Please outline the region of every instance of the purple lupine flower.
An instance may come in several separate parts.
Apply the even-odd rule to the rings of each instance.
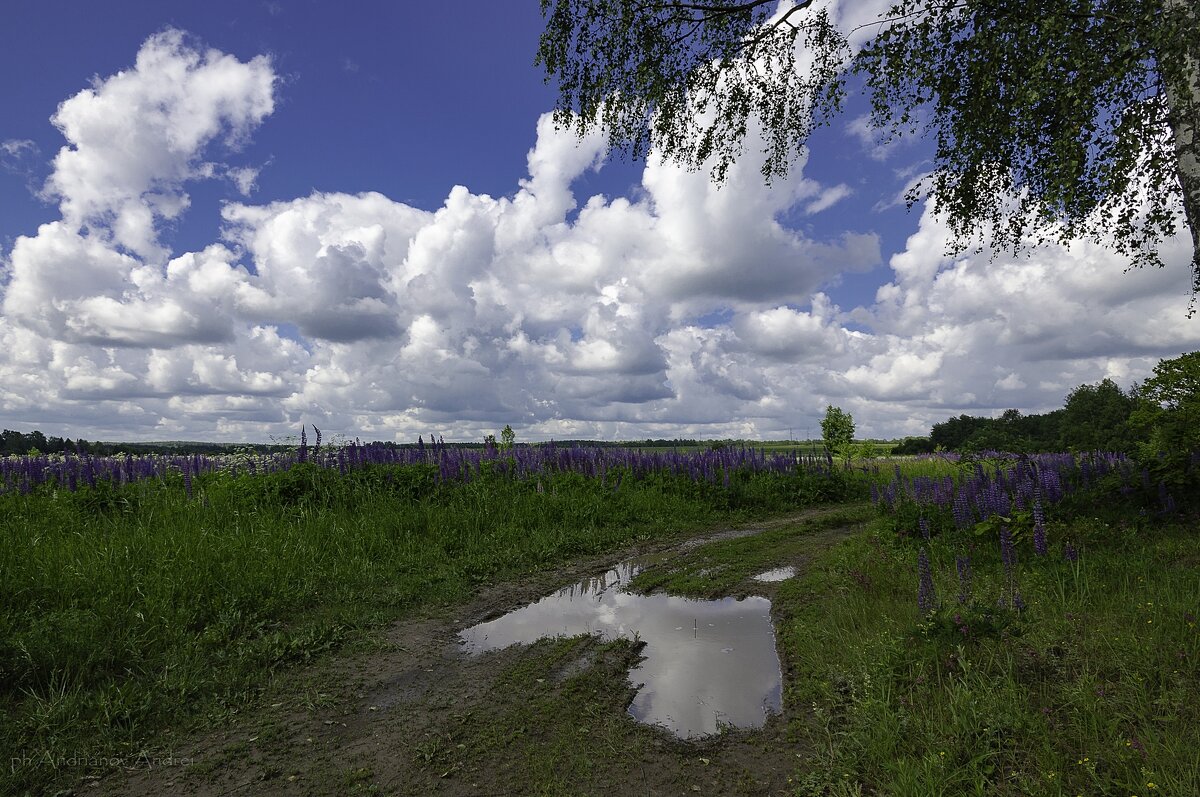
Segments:
[[[936,607],[936,595],[931,566],[928,553],[926,548],[921,548],[918,557],[918,572],[919,576],[918,603],[920,610],[929,611]]]
[[[300,447],[298,451],[298,463],[304,463],[307,459],[307,442],[306,427],[302,424],[300,443]]]
[[[918,523],[921,534],[926,541],[929,541],[931,537],[930,524],[928,519],[923,516],[919,518]]]
[[[1033,535],[1035,551],[1040,556],[1046,556],[1048,553],[1044,523],[1045,519],[1039,493],[1035,492],[1035,499],[1033,507],[1034,531]]]
[[[1002,562],[1005,568],[1006,572],[1010,572],[1015,567],[1016,561],[1016,552],[1012,540],[1010,531],[1007,525],[1001,524],[999,535],[1000,541]]]
[[[1015,608],[1020,608],[1017,604],[1018,595],[1016,587],[1016,570],[1017,557],[1015,548],[1009,528],[1002,523],[999,534],[1002,560],[1006,576],[1008,604]]]
[[[189,462],[189,464],[185,464],[183,471],[183,477],[186,495],[189,499],[192,498],[192,475]]]
[[[1078,560],[1078,551],[1069,540],[1065,542],[1063,554],[1065,560],[1073,563]]]
[[[960,491],[955,495],[952,505],[952,512],[956,528],[960,530],[964,530],[974,525],[974,521],[968,498],[964,492]]]
[[[1158,489],[1159,499],[1163,514],[1172,514],[1175,510],[1175,503],[1173,497],[1169,493],[1165,482],[1159,482]]]
[[[956,557],[956,566],[959,582],[958,602],[964,605],[969,603],[971,599],[973,574],[969,555],[960,555]]]

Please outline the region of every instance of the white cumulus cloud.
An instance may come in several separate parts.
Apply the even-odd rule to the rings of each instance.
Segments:
[[[190,43],[185,34],[170,29],[146,41],[133,68],[102,80],[62,104],[54,120],[67,139],[46,190],[59,200],[63,217],[16,241],[7,259],[0,329],[0,416],[7,422],[90,437],[255,438],[288,433],[301,419],[353,435],[410,438],[435,431],[449,438],[478,438],[510,422],[522,436],[764,436],[816,431],[826,403],[852,411],[864,436],[921,433],[950,414],[1051,409],[1076,385],[1110,376],[1124,385],[1146,374],[1158,358],[1200,346],[1200,322],[1185,319],[1186,240],[1166,242],[1163,272],[1124,274],[1120,258],[1091,244],[1039,247],[1029,257],[945,256],[947,226],[926,209],[903,250],[889,257],[890,279],[864,307],[839,308],[825,291],[842,273],[871,270],[882,262],[878,236],[851,232],[819,240],[782,222],[794,207],[812,213],[833,207],[850,189],[804,177],[805,161],[768,189],[751,158],[734,166],[724,186],[652,156],[635,197],[576,196],[576,179],[601,164],[605,140],[556,130],[548,114],[538,120],[526,178],[497,198],[454,185],[436,211],[415,208],[378,193],[323,192],[255,205],[243,197],[253,188],[255,169],[210,161],[212,147],[242,143],[274,108],[276,81],[269,58],[246,61]],[[225,205],[211,245],[172,256],[158,244],[161,228],[188,208],[187,181],[215,177],[234,180],[244,199]]]

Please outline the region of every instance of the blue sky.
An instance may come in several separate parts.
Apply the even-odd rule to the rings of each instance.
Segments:
[[[922,141],[876,147],[854,97],[844,116],[812,139],[809,154],[781,184],[764,188],[751,154],[722,188],[667,164],[602,161],[604,142],[556,132],[545,118],[555,94],[532,63],[541,24],[537,3],[343,4],[280,1],[272,3],[16,3],[0,35],[0,291],[0,425],[96,439],[265,439],[309,422],[352,436],[407,439],[432,431],[471,440],[510,422],[521,437],[800,436],[831,402],[853,412],[862,435],[918,434],[951,414],[1049,410],[1075,385],[1110,377],[1127,386],[1155,364],[1200,344],[1200,321],[1188,321],[1183,239],[1166,242],[1163,272],[1124,274],[1119,257],[1091,244],[1044,247],[1023,258],[945,257],[946,225],[922,206],[909,212],[892,201],[927,163]],[[842,14],[851,23],[875,11],[860,2]]]

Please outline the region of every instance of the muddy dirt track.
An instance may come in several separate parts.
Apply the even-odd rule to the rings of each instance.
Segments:
[[[803,720],[785,700],[782,714],[769,717],[764,727],[682,741],[664,729],[635,722],[625,711],[636,691],[627,676],[640,657],[637,641],[605,642],[594,636],[547,640],[476,656],[464,655],[456,635],[464,628],[498,616],[632,557],[664,552],[666,561],[709,542],[797,526],[808,552],[829,546],[858,528],[852,525],[806,530],[797,525],[837,509],[824,507],[744,527],[627,549],[605,557],[579,560],[524,581],[485,588],[467,605],[440,609],[390,626],[377,644],[341,653],[302,671],[286,674],[263,698],[208,734],[170,746],[160,765],[88,779],[76,793],[104,795],[430,795],[569,795],[784,794],[806,751],[788,727]],[[728,593],[771,597],[778,585],[746,581]],[[777,565],[804,568],[807,555],[794,553]],[[782,656],[785,696],[789,662]],[[786,620],[773,610],[775,623]]]

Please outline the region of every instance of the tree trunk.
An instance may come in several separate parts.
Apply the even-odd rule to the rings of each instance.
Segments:
[[[1169,122],[1173,136],[1177,167],[1182,193],[1186,221],[1190,229],[1193,245],[1191,268],[1193,281],[1193,302],[1196,293],[1200,293],[1200,136],[1197,129],[1200,124],[1200,63],[1193,41],[1187,41],[1180,50],[1182,81],[1164,80]],[[1186,14],[1191,31],[1200,23],[1194,3],[1189,0],[1163,0],[1166,11]]]

